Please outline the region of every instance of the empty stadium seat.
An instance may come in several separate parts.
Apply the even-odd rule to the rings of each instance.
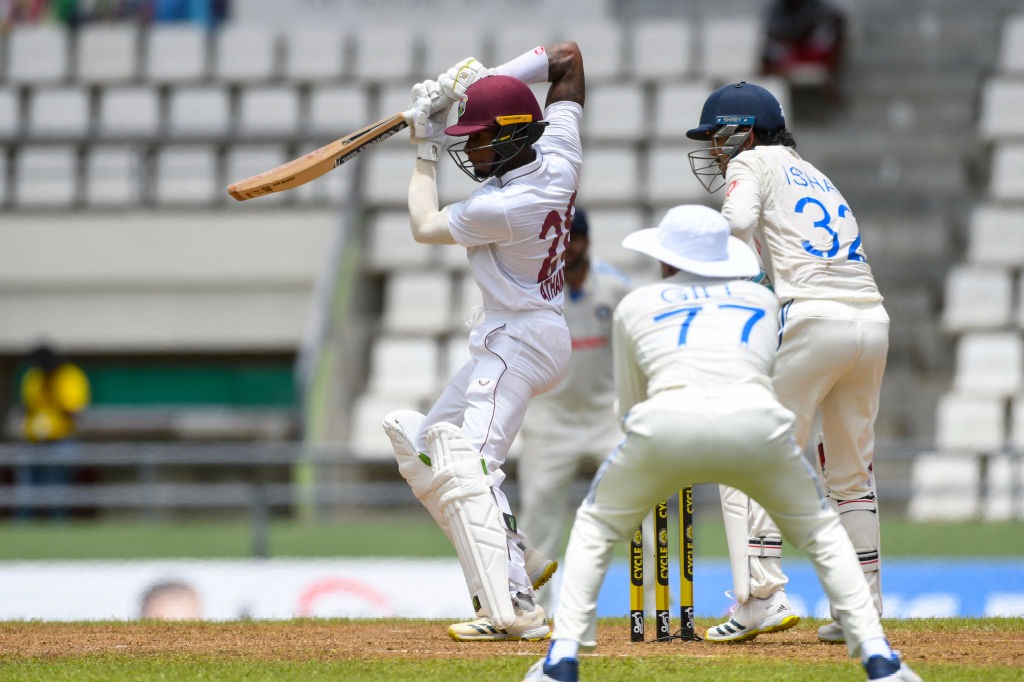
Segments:
[[[87,207],[126,207],[137,205],[141,198],[141,179],[143,175],[143,163],[139,149],[130,145],[91,145],[85,160],[85,170],[84,197]]]
[[[275,78],[279,73],[279,66],[282,60],[279,48],[280,42],[277,31],[273,28],[249,24],[228,23],[214,33],[213,74],[216,79],[226,82],[263,82]]]
[[[1015,144],[1011,143],[999,145],[993,149],[990,167],[989,198],[999,201],[1019,201],[1024,200],[1024,142]]]
[[[708,201],[711,197],[692,173],[687,153],[699,147],[691,142],[688,146],[664,144],[650,150],[647,156],[646,179],[643,189],[645,198],[654,205],[667,206],[690,202],[700,203]]]
[[[583,19],[564,26],[554,36],[559,39],[571,39],[577,41],[585,58],[585,67],[588,89],[591,84],[617,80],[624,74],[626,59],[624,33],[619,23],[610,19]]]
[[[636,148],[623,146],[591,146],[586,149],[579,187],[579,195],[587,197],[588,205],[594,206],[614,203],[635,201],[640,191],[640,163]]]
[[[59,24],[19,24],[11,27],[7,36],[6,76],[8,81],[15,84],[36,85],[54,84],[66,81],[70,76],[70,58],[69,33]]]
[[[955,453],[929,453],[921,453],[914,458],[911,470],[911,496],[907,510],[908,518],[917,521],[957,521],[977,518],[980,512],[979,495],[981,484],[981,468],[979,459],[975,454]]]
[[[1005,73],[1020,75],[1024,74],[1024,13],[1016,13],[1002,20],[997,67],[997,71]]]
[[[624,249],[621,245],[622,240],[629,234],[639,229],[649,227],[642,211],[638,209],[620,208],[586,208],[590,230],[590,252],[593,259],[603,261],[626,271],[634,271],[653,259],[635,251]],[[581,196],[581,207],[585,197]]]
[[[968,221],[967,251],[966,255],[968,262],[980,265],[995,265],[1014,268],[1024,265],[1024,206],[1000,206],[983,203],[977,206],[971,211]]]
[[[453,298],[451,279],[447,272],[435,270],[417,271],[411,270],[391,271],[385,283],[384,307],[382,324],[384,333],[430,336],[442,334],[451,327]]]
[[[78,180],[78,158],[76,148],[70,145],[50,146],[26,146],[20,147],[16,157],[14,199],[15,206],[21,208],[69,208],[77,198]]]
[[[406,270],[427,267],[436,247],[417,243],[413,240],[409,225],[409,215],[406,209],[378,210],[369,217],[367,229],[367,243],[364,253],[364,267],[371,271]]]
[[[83,24],[79,27],[75,53],[76,77],[81,83],[106,85],[130,82],[137,78],[140,70],[139,56],[139,42],[140,28],[136,22],[91,22]]]
[[[364,197],[373,204],[394,205],[406,206],[408,186],[415,160],[414,151],[409,149],[410,145],[405,144],[401,146],[387,148],[381,147],[376,149],[370,154],[361,155],[358,160],[364,164]]]
[[[987,462],[984,493],[981,504],[981,516],[987,521],[1006,521],[1020,517],[1022,505],[1016,502],[1018,490],[1024,490],[1021,486],[1022,467],[1019,462],[1019,454],[1004,453],[987,457]]]
[[[941,322],[947,331],[956,333],[969,330],[1001,328],[1011,322],[1012,316],[1012,298],[1013,294],[1012,279],[1009,270],[990,266],[958,265],[952,267],[946,274],[945,299]]]
[[[630,30],[627,66],[631,78],[662,83],[668,80],[686,78],[694,74],[696,49],[693,26],[685,20],[666,18],[664,19],[644,19],[632,23]]]
[[[438,385],[438,349],[436,340],[420,337],[393,337],[382,335],[377,337],[371,348],[371,363],[367,391],[376,395],[393,397],[405,405],[414,404],[436,393]]]
[[[292,138],[300,129],[300,105],[298,91],[289,85],[243,87],[239,92],[237,133],[244,137],[279,138]]]
[[[1024,72],[1014,77],[999,76],[986,79],[982,84],[980,108],[979,133],[986,142],[1004,141],[1011,137],[1024,138],[1024,121],[1013,113],[1024,109]]]
[[[299,25],[286,28],[284,35],[285,50],[284,67],[284,78],[289,82],[330,82],[345,76],[347,67],[346,58],[347,38],[340,28],[332,26],[319,26]]]
[[[86,137],[90,129],[90,99],[88,90],[81,87],[44,87],[33,90],[29,100],[27,127],[29,135],[34,138],[78,139]]]
[[[353,78],[362,83],[397,81],[405,82],[408,89],[414,76],[420,72],[419,66],[415,63],[418,58],[421,33],[412,27],[394,23],[388,23],[375,26],[365,26],[351,36],[355,43],[355,57],[352,72]]]
[[[652,131],[654,137],[678,142],[684,140],[686,131],[696,125],[707,96],[713,89],[708,82],[700,79],[678,82],[668,82],[657,87],[653,104]]]
[[[308,134],[322,136],[325,143],[359,129],[371,122],[370,101],[366,89],[350,84],[344,85],[319,85],[312,87],[310,93]]]
[[[431,32],[428,38],[423,41],[423,55],[421,63],[417,67],[418,78],[436,79],[437,75],[453,66],[458,61],[468,57],[474,57],[487,67],[492,67],[505,59],[492,60],[485,40],[486,34],[480,31],[468,32],[458,23],[458,22],[440,27],[438,33]]]
[[[98,117],[96,128],[98,135],[104,138],[122,139],[131,138],[155,138],[160,130],[161,120],[160,95],[156,87],[144,86],[113,86],[104,88],[99,92]]]
[[[215,147],[207,145],[175,145],[162,148],[156,155],[154,174],[153,199],[159,205],[207,205],[221,198],[225,186],[217,175],[217,160]]]
[[[700,32],[698,69],[704,76],[723,84],[744,80],[755,80],[760,71],[760,52],[762,41],[762,27],[760,17],[753,14],[745,15],[709,16],[703,19]]]
[[[629,142],[635,142],[645,139],[650,135],[644,90],[638,82],[627,83],[616,82],[587,88],[583,132],[585,140]]]
[[[389,440],[383,429],[383,419],[389,412],[399,409],[418,409],[420,405],[411,405],[394,396],[389,395],[381,396],[370,393],[363,393],[355,398],[350,413],[348,440],[353,456],[359,459],[371,461],[380,460],[393,460],[394,453]]]
[[[198,24],[184,23],[157,23],[148,30],[143,52],[143,75],[146,81],[159,84],[196,82],[204,79],[209,74],[209,50],[206,30]]]
[[[943,452],[983,453],[999,451],[1004,447],[1006,440],[1006,411],[1005,400],[1000,397],[979,395],[954,391],[941,395],[937,404],[935,444]]]
[[[181,86],[171,90],[168,107],[168,131],[172,137],[195,138],[223,138],[231,129],[229,93],[226,88],[214,85],[207,86]]]
[[[975,332],[962,335],[957,343],[954,388],[962,393],[1003,398],[1021,391],[1024,368],[1024,348],[1020,332],[1014,330],[1001,332]]]

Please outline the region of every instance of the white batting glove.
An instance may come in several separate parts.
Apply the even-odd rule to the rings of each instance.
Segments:
[[[430,102],[429,113],[433,114],[443,110],[447,110],[455,100],[447,97],[442,90],[438,82],[434,80],[427,80],[416,84],[412,87],[410,95],[410,102],[412,107],[417,106],[417,102],[422,99],[426,99]]]
[[[432,161],[437,161],[446,141],[445,131],[447,115],[447,107],[439,111],[431,113],[432,104],[430,99],[423,97],[415,102],[413,107],[406,113],[406,117],[410,124],[410,142],[417,145],[417,157]]]
[[[444,73],[439,75],[437,80],[444,94],[453,101],[458,101],[464,95],[467,88],[479,79],[494,75],[494,69],[485,67],[476,59],[471,56],[460,61]]]

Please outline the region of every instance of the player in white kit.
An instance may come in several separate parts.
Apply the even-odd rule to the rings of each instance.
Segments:
[[[589,258],[590,226],[585,212],[577,206],[570,231],[570,240],[565,253],[565,295],[564,312],[572,340],[572,353],[568,371],[559,385],[530,403],[522,431],[522,451],[517,466],[521,506],[520,524],[535,549],[548,558],[560,555],[573,508],[581,501],[571,497],[571,484],[585,464],[599,465],[623,437],[613,410],[614,392],[611,341],[612,312],[632,286],[626,275],[610,265]],[[550,587],[538,593],[539,601],[549,616],[554,614],[555,591]]]
[[[782,307],[783,324],[779,354],[772,380],[781,403],[796,414],[795,435],[800,448],[806,447],[817,411],[821,415],[822,443],[819,456],[827,493],[855,547],[879,614],[883,611],[880,578],[880,537],[873,471],[874,429],[888,348],[889,319],[866,258],[856,218],[842,194],[823,173],[798,155],[779,102],[767,89],[743,81],[720,88],[706,99],[698,127],[687,131],[688,138],[711,141],[712,147],[690,153],[692,171],[710,192],[727,187],[722,210],[736,236],[755,245]],[[708,631],[709,641],[737,641],[794,625],[797,619],[788,608],[783,587],[787,579],[781,570],[781,539],[772,520],[743,494],[725,489],[721,492],[738,607],[730,620]],[[844,631],[836,621],[820,627],[817,637],[824,641],[842,641]]]
[[[482,293],[482,310],[469,338],[471,359],[455,373],[426,416],[404,409],[385,416],[384,427],[394,446],[400,472],[452,542],[460,558],[477,619],[449,626],[450,637],[462,641],[548,638],[550,631],[543,608],[536,603],[533,585],[549,578],[553,563],[542,560],[540,578],[529,564],[525,541],[501,487],[505,457],[522,424],[529,399],[554,387],[565,373],[572,348],[563,314],[563,253],[567,242],[582,161],[580,134],[584,97],[584,72],[578,45],[568,42],[532,50],[493,70],[468,57],[437,78],[413,86],[413,141],[417,146],[417,162],[407,191],[411,230],[416,242],[464,246],[472,274]],[[467,199],[441,208],[437,202],[437,160],[446,135],[467,138],[447,150],[460,168],[482,185]],[[551,81],[544,113],[527,83]],[[445,129],[444,124],[451,104],[457,104],[459,121]]]
[[[547,657],[533,664],[525,682],[577,682],[580,648],[596,647],[596,606],[600,588],[612,556],[657,501],[686,485],[720,482],[749,492],[778,520],[787,538],[808,553],[823,587],[842,617],[851,656],[860,656],[869,680],[920,680],[889,646],[851,543],[793,437],[794,415],[780,404],[773,391],[771,376],[779,331],[777,298],[766,288],[749,280],[760,270],[755,255],[745,243],[729,235],[729,224],[719,212],[705,206],[687,205],[671,208],[658,227],[638,231],[625,238],[622,245],[661,260],[664,281],[640,287],[623,298],[614,315],[613,348],[618,410],[626,436],[620,447],[605,460],[576,515],[566,555],[558,615]]]

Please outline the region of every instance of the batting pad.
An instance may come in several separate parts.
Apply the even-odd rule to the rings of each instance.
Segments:
[[[508,551],[506,535],[499,510],[492,493],[481,455],[469,442],[460,429],[452,424],[440,422],[427,431],[427,446],[434,474],[434,498],[438,501],[441,515],[447,524],[477,610],[489,616],[496,628],[507,628],[515,622],[515,616],[509,592]]]
[[[386,414],[383,423],[384,431],[391,441],[400,473],[410,486],[415,495],[431,515],[449,540],[451,540],[451,532],[440,511],[437,499],[434,494],[434,475],[429,458],[423,453],[418,452],[413,443],[413,435],[417,433],[425,417],[421,413],[411,410],[397,410]]]

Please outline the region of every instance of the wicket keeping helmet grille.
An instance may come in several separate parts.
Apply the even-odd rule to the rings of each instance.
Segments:
[[[470,148],[470,150],[493,148],[496,159],[485,167],[476,169],[466,153],[468,140],[451,146],[448,152],[458,167],[477,182],[499,173],[506,163],[522,150],[540,139],[547,122],[541,120],[543,115],[535,96],[526,84],[514,77],[496,75],[480,79],[471,85],[458,103],[458,121],[444,131],[451,136],[465,136],[489,130],[494,131],[494,138],[490,144]]]

